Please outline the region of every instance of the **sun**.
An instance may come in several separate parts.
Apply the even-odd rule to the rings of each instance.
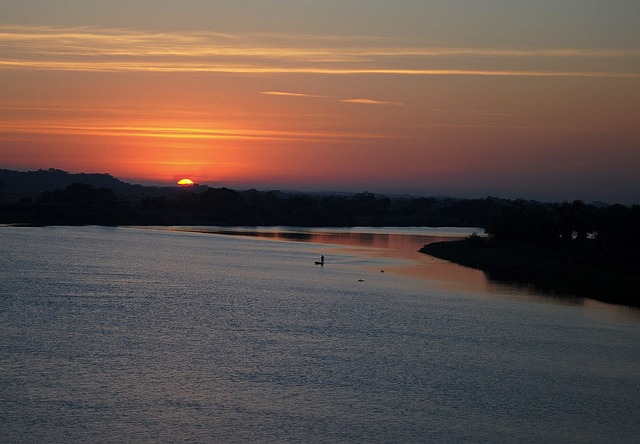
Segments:
[[[183,178],[177,182],[178,185],[182,187],[190,187],[194,186],[194,182],[192,180],[187,178]]]

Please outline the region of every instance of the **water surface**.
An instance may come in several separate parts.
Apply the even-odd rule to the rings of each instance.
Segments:
[[[591,302],[567,302],[488,283],[480,272],[466,269],[473,279],[458,281],[460,267],[403,249],[377,244],[291,242],[286,239],[124,228],[78,227],[0,228],[0,442],[623,442],[636,442],[640,432],[640,317],[637,310],[618,308]],[[323,267],[312,264],[323,253],[328,261]]]

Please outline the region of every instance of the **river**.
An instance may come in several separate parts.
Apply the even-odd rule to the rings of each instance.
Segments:
[[[488,281],[483,273],[415,253],[426,242],[468,234],[468,230],[418,229],[369,229],[213,228],[0,227],[0,442],[512,442],[603,443],[637,442],[640,431],[640,310],[588,301],[559,299]],[[324,266],[313,264],[324,254]]]

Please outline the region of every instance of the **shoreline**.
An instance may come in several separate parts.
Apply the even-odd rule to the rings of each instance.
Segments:
[[[625,305],[640,308],[640,276],[634,263],[625,264],[615,261],[609,261],[598,256],[598,260],[591,259],[601,252],[589,249],[579,250],[527,244],[511,244],[499,245],[479,237],[426,244],[419,252],[485,272],[489,280],[516,285],[531,285],[540,292],[558,297],[573,298],[588,298],[611,304]]]

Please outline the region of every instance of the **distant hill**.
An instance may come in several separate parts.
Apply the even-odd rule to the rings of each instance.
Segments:
[[[96,188],[108,188],[121,196],[132,196],[166,194],[167,188],[149,187],[124,182],[106,173],[82,173],[76,174],[57,169],[51,169],[22,172],[5,169],[0,169],[0,192],[6,196],[26,196],[35,197],[45,191],[53,191],[65,188],[74,183],[88,184]]]

